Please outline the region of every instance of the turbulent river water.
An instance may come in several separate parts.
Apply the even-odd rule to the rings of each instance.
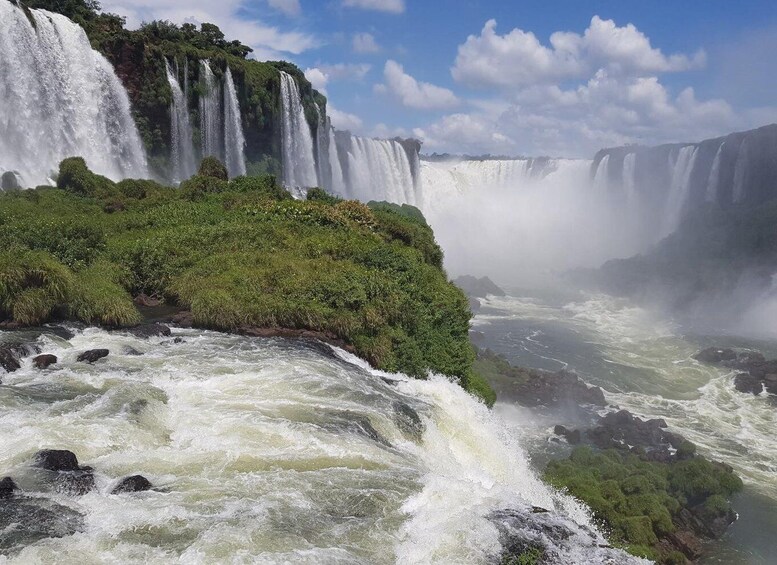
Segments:
[[[622,300],[603,295],[586,295],[579,292],[514,290],[511,297],[487,299],[474,324],[474,329],[482,334],[482,344],[504,355],[517,365],[549,370],[572,369],[588,382],[604,389],[608,402],[647,417],[664,418],[671,428],[696,443],[703,454],[731,465],[740,473],[746,484],[745,492],[734,502],[740,518],[723,540],[710,549],[708,563],[777,563],[777,546],[773,534],[777,525],[777,443],[773,440],[777,425],[777,408],[764,394],[758,397],[739,393],[734,389],[732,373],[699,363],[691,357],[702,348],[710,346],[753,348],[761,351],[769,358],[777,357],[777,343],[719,336],[690,335],[678,325]],[[548,442],[552,422],[535,418],[509,404],[497,404],[496,410],[522,435],[524,443],[537,460],[545,459],[552,448]]]
[[[125,334],[85,328],[68,339],[46,332],[36,340],[43,351],[57,355],[61,362],[45,372],[33,368],[29,357],[15,373],[0,375],[0,425],[4,431],[0,449],[0,476],[13,476],[27,500],[56,502],[84,515],[81,532],[22,545],[13,524],[0,531],[0,562],[7,563],[485,563],[498,562],[503,542],[508,539],[541,542],[560,563],[627,563],[633,560],[607,547],[578,503],[549,489],[538,479],[518,437],[498,413],[489,410],[442,376],[423,381],[376,372],[345,352],[315,343],[249,338],[190,330],[174,330],[174,337],[145,340]],[[39,485],[29,462],[41,448],[69,449],[95,470],[97,489],[75,499]],[[110,493],[119,478],[139,473],[149,478],[156,489],[144,493],[116,495]],[[79,351],[106,347],[112,354],[93,365],[75,362]],[[0,340],[17,340],[25,335],[5,332]],[[532,513],[532,505],[552,512]]]

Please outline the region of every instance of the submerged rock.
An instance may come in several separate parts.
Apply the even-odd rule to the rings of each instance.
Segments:
[[[81,353],[77,358],[77,362],[84,362],[92,364],[103,358],[107,357],[110,353],[108,349],[94,349],[96,350],[91,350]]]
[[[166,325],[158,323],[147,324],[128,329],[127,331],[134,336],[140,338],[163,337],[167,337],[171,336],[171,329]]]
[[[14,497],[7,499],[0,499],[0,552],[21,548],[47,538],[56,538],[68,536],[84,530],[85,526],[83,515],[68,507],[43,498]]]
[[[39,369],[45,369],[54,364],[58,363],[58,359],[55,355],[47,354],[37,356],[32,360],[35,367]]]
[[[735,351],[729,348],[723,348],[711,347],[705,349],[694,355],[694,359],[705,363],[714,364],[719,364],[725,361],[729,361],[737,359],[737,355]]]
[[[723,349],[709,348],[700,352],[694,357],[703,362],[741,371],[734,379],[734,386],[739,392],[758,395],[765,391],[772,395],[777,395],[777,359],[767,360],[762,353],[755,351],[736,352],[732,349]]]
[[[111,493],[115,494],[141,492],[150,490],[153,486],[149,480],[139,474],[123,478],[112,490]]]
[[[564,437],[570,445],[576,445],[582,442],[582,436],[581,431],[577,429],[573,430],[568,430],[565,426],[561,425],[556,425],[554,428],[554,434]]]
[[[424,424],[417,411],[405,403],[396,401],[393,405],[393,409],[395,417],[395,422],[401,431],[416,440],[420,440],[425,430]]]
[[[0,500],[7,499],[11,498],[15,492],[19,490],[14,480],[10,477],[4,477],[0,482]]]

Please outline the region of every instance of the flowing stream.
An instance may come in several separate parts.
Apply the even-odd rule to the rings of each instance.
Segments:
[[[174,338],[144,339],[87,328],[68,340],[46,333],[36,341],[44,351],[57,355],[61,362],[44,372],[33,368],[28,358],[16,373],[2,375],[0,390],[0,427],[16,431],[0,442],[0,471],[15,478],[27,497],[45,497],[85,515],[82,532],[14,548],[14,529],[0,531],[0,547],[12,546],[0,563],[172,562],[355,563],[491,563],[497,561],[505,533],[546,545],[550,554],[563,563],[632,563],[619,551],[603,548],[582,507],[539,482],[523,449],[499,417],[442,376],[423,381],[377,372],[347,353],[320,344],[269,339],[255,339],[191,330],[175,330]],[[77,499],[41,489],[34,481],[29,460],[41,448],[70,449],[95,470],[97,489]],[[145,493],[110,495],[118,478],[139,473],[149,478],[156,489]],[[112,353],[94,366],[74,361],[78,351],[106,347]],[[548,514],[532,514],[531,505],[554,511]],[[0,339],[15,339],[19,335],[5,332]]]

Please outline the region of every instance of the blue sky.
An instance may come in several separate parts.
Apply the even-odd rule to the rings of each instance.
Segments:
[[[215,22],[229,35],[254,47],[257,59],[280,58],[296,62],[316,86],[328,94],[334,126],[373,136],[416,136],[424,141],[426,151],[567,156],[590,156],[600,147],[631,143],[653,144],[672,141],[691,141],[777,121],[777,1],[637,1],[434,0],[103,0],[104,9],[126,15],[131,26],[156,17],[173,21]]]

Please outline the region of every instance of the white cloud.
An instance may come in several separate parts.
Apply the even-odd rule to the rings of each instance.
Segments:
[[[333,80],[362,80],[371,69],[371,65],[367,64],[351,64],[339,63],[332,65],[322,65],[313,68],[309,68],[304,71],[306,77],[316,89],[325,94],[329,82]]]
[[[458,146],[471,153],[519,154],[590,157],[600,148],[635,143],[651,145],[674,141],[692,141],[720,135],[736,129],[759,125],[760,113],[739,113],[722,99],[698,100],[692,88],[686,88],[675,96],[655,77],[634,77],[612,76],[607,71],[601,70],[584,84],[565,90],[556,85],[538,85],[518,90],[508,100],[476,101],[471,112],[446,116],[423,129],[425,147],[431,151],[457,151]]]
[[[138,27],[143,21],[166,20],[179,24],[187,22],[197,24],[207,22],[217,24],[229,39],[237,39],[253,48],[256,59],[282,58],[284,53],[296,55],[318,46],[319,42],[315,35],[297,31],[283,31],[277,27],[268,25],[257,19],[247,19],[239,15],[239,10],[244,3],[243,0],[220,0],[217,4],[210,0],[160,0],[152,2],[148,0],[101,0],[103,10],[126,16],[129,27]],[[278,4],[293,5],[292,1],[272,0]]]
[[[647,37],[631,24],[619,28],[613,21],[594,16],[589,26],[582,35],[572,32],[555,32],[550,37],[549,46],[543,45],[534,34],[517,28],[504,35],[499,35],[496,30],[497,22],[492,19],[485,24],[479,36],[471,35],[459,48],[452,74],[455,80],[474,87],[518,87],[541,83],[549,83],[593,75],[598,69],[606,69],[609,73],[631,76],[647,73],[677,72],[703,66],[706,61],[706,54],[701,50],[691,57],[681,54],[666,56],[658,49],[653,47]]]
[[[377,53],[381,51],[381,48],[372,34],[364,32],[353,35],[352,45],[355,52],[361,54],[366,54]]]
[[[343,0],[342,3],[343,7],[355,8],[398,14],[405,12],[405,4],[404,0]]]
[[[327,108],[327,114],[330,118],[333,126],[337,129],[342,130],[347,130],[355,133],[359,133],[363,126],[363,121],[356,115],[341,111],[329,104]]]
[[[301,13],[301,8],[299,0],[268,0],[269,6],[286,14],[290,16],[299,16]]]
[[[384,70],[384,84],[376,86],[375,91],[380,94],[388,93],[398,100],[405,106],[416,109],[445,109],[457,106],[460,102],[451,90],[428,83],[420,82],[405,72],[402,65],[390,59],[386,64]]]

